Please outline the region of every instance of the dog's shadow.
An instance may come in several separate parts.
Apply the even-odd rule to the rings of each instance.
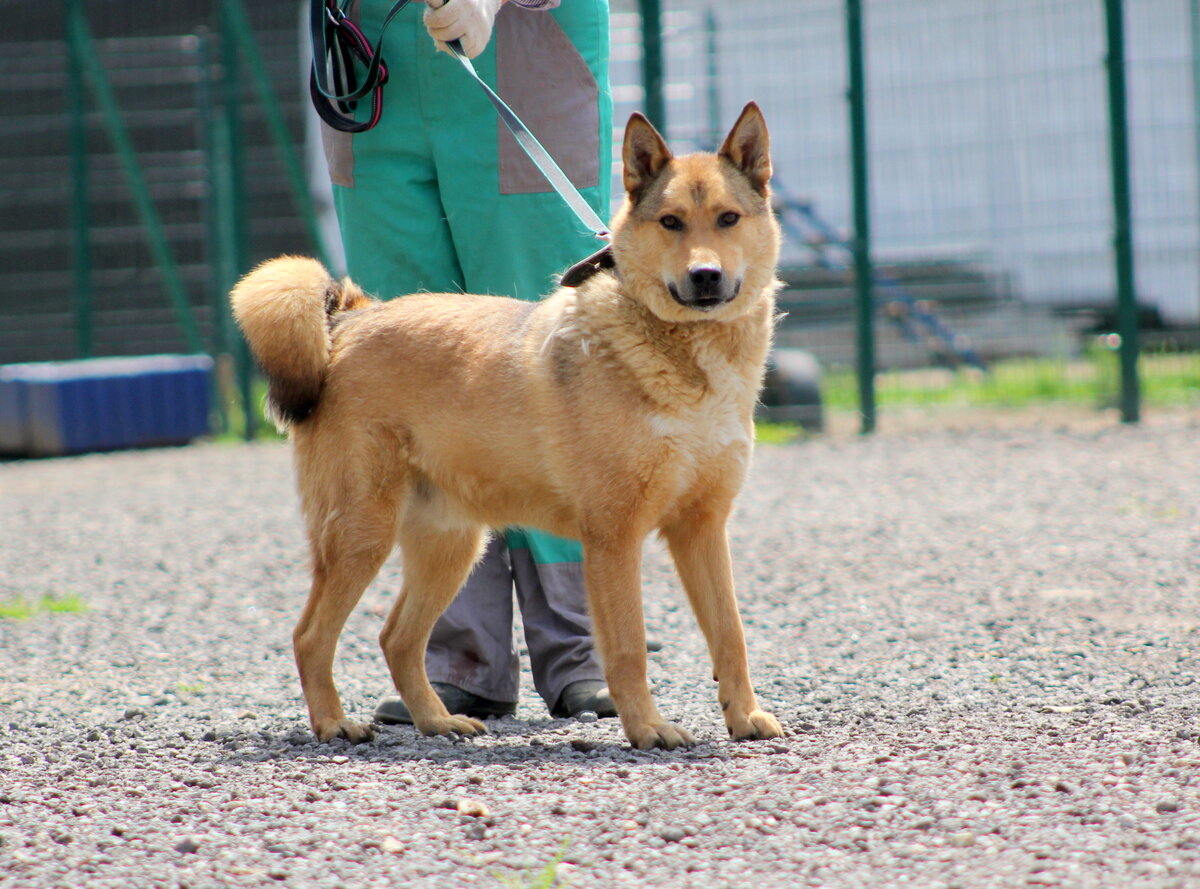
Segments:
[[[304,729],[278,735],[264,731],[225,732],[217,742],[227,748],[220,760],[227,765],[247,766],[268,761],[287,761],[312,764],[393,764],[415,762],[459,768],[509,764],[535,765],[540,763],[572,766],[578,768],[606,768],[704,760],[718,755],[714,745],[703,741],[689,748],[640,750],[630,747],[618,725],[602,728],[604,737],[596,737],[595,724],[579,724],[567,719],[528,723],[512,719],[487,721],[489,733],[475,738],[423,736],[411,726],[376,726],[373,740],[356,744],[340,739],[321,743]],[[555,733],[551,741],[542,737],[549,731]]]

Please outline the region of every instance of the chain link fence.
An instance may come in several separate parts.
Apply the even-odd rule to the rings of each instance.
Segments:
[[[33,6],[0,0],[7,27],[0,40],[6,162],[0,185],[0,363],[156,352],[235,350],[223,303],[231,279],[257,260],[282,252],[319,252],[311,201],[297,182],[295,153],[304,151],[308,113],[301,78],[303,3],[176,0],[139,8],[136,18],[115,0]],[[902,404],[975,405],[1067,401],[1107,408],[1119,390],[1104,9],[1102,0],[905,0],[869,0],[863,4],[878,397],[883,410]],[[612,0],[612,69],[617,147],[626,115],[660,96],[665,132],[676,151],[714,148],[746,100],[760,103],[771,127],[779,214],[785,226],[780,347],[808,351],[822,364],[822,398],[828,410],[858,410],[845,0],[758,0],[753,4],[666,0],[661,4],[661,93],[645,90],[645,0]],[[1197,0],[1137,0],[1125,8],[1141,390],[1148,405],[1200,405],[1200,219]],[[71,8],[81,11],[88,39],[69,29]]]
[[[881,404],[1012,405],[1065,400],[1104,407],[1116,404],[1120,391],[1106,59],[1105,4],[1096,0],[1021,0],[1003,5],[981,0],[870,0],[863,7],[878,397]],[[822,361],[826,406],[856,410],[856,338],[845,0],[761,0],[751,8],[702,0],[665,0],[662,13],[666,131],[677,150],[710,147],[748,99],[761,104],[771,125],[778,209],[786,231],[780,344],[809,350]],[[1124,5],[1141,389],[1151,405],[1200,405],[1200,190],[1197,183],[1197,12],[1187,0],[1142,0]],[[632,61],[613,70],[619,110],[632,110],[640,101],[638,6],[630,0],[614,4],[614,41]]]

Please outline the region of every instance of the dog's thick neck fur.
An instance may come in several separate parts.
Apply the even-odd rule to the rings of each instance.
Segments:
[[[617,271],[604,271],[563,296],[574,303],[562,316],[571,329],[571,338],[587,342],[586,350],[600,349],[600,356],[620,366],[658,369],[656,373],[636,375],[647,398],[660,405],[697,404],[712,392],[712,382],[705,368],[706,358],[712,355],[731,363],[737,356],[754,355],[761,370],[769,350],[775,322],[774,294],[778,285],[774,280],[766,293],[743,293],[739,298],[755,301],[753,307],[732,320],[720,321],[703,318],[692,321],[669,321],[658,317],[643,302],[626,293],[627,286]],[[761,373],[751,381],[756,391],[761,381]]]

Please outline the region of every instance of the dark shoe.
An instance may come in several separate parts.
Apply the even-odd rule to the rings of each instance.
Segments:
[[[579,680],[566,685],[557,702],[550,712],[555,718],[575,717],[586,711],[594,712],[599,718],[609,718],[618,716],[615,705],[603,680]]]
[[[464,715],[480,719],[496,718],[516,714],[516,703],[490,700],[449,684],[440,682],[431,682],[432,687],[452,715]],[[398,693],[394,692],[382,696],[373,714],[375,721],[384,724],[413,724],[411,713]]]

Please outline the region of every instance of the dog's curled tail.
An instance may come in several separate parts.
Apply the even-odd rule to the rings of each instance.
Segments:
[[[337,313],[364,307],[373,301],[347,278],[337,282],[317,260],[304,257],[284,256],[264,262],[240,280],[230,294],[234,317],[242,331],[256,360],[269,381],[268,408],[273,420],[281,430],[308,417],[316,407],[325,380],[331,346],[331,321]]]

